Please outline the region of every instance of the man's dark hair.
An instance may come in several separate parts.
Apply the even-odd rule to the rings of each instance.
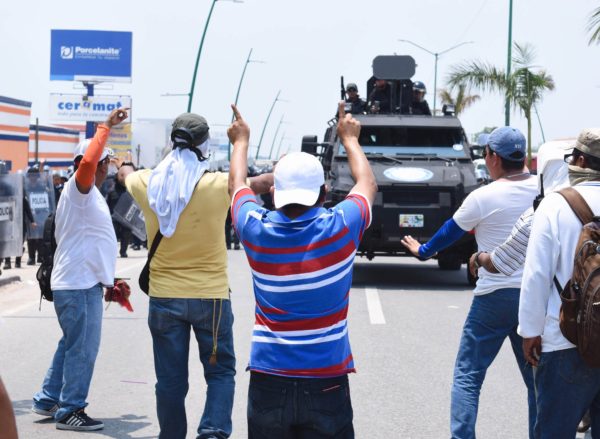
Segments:
[[[513,171],[522,170],[525,165],[525,160],[519,161],[514,161],[508,160],[500,156],[499,156],[501,160],[501,166],[504,171]]]
[[[324,183],[320,188],[320,190],[318,198],[316,202],[311,206],[306,206],[299,204],[295,203],[284,206],[281,208],[284,210],[288,209],[309,208],[317,207],[320,204],[324,202],[326,194],[326,187]]]
[[[577,149],[573,149],[573,161],[576,161],[581,155],[585,158],[588,169],[589,168],[600,172],[600,158],[591,155],[583,152]]]

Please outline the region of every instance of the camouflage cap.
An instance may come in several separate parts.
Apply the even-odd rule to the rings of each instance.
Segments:
[[[183,113],[175,119],[172,125],[172,130],[183,128],[188,130],[193,134],[195,146],[204,143],[208,138],[209,127],[206,119],[203,117],[193,113]]]
[[[595,157],[600,158],[600,128],[590,128],[582,130],[575,143],[574,148],[584,153]]]

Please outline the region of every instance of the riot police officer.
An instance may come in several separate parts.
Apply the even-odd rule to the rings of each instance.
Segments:
[[[424,83],[420,81],[413,82],[413,92],[411,106],[411,114],[420,115],[432,115],[427,101],[425,100],[426,88]]]
[[[351,104],[351,108],[348,112],[352,114],[364,114],[366,111],[366,102],[359,97],[358,90],[356,83],[348,83],[346,87],[346,97],[345,102]]]
[[[391,88],[389,83],[384,79],[375,79],[375,86],[369,96],[368,102],[369,108],[369,112],[374,114],[381,113],[383,114],[391,112]]]

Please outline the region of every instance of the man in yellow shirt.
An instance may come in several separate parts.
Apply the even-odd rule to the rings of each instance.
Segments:
[[[208,125],[204,117],[185,112],[174,120],[171,136],[174,148],[155,169],[129,173],[126,178],[127,189],[138,203],[145,217],[149,249],[156,238],[161,239],[150,265],[149,291],[150,301],[148,322],[152,334],[157,382],[156,386],[157,412],[161,431],[159,437],[165,439],[185,439],[187,430],[185,399],[188,389],[188,364],[190,333],[192,329],[198,342],[207,388],[206,404],[197,432],[197,438],[226,438],[231,435],[232,427],[231,416],[234,392],[235,359],[232,332],[233,319],[227,275],[227,255],[223,230],[230,201],[227,174],[208,172]],[[251,179],[250,185],[261,193],[268,192],[272,184],[272,173]]]

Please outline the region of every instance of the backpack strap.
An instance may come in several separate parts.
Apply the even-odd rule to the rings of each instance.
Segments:
[[[557,192],[564,197],[572,210],[583,225],[587,224],[593,220],[594,216],[593,212],[585,200],[578,191],[571,187],[567,187]],[[562,294],[563,288],[555,275],[553,279],[555,287],[557,288],[559,294]]]
[[[593,220],[594,215],[588,204],[578,191],[571,187],[558,191],[559,194],[563,196],[575,214],[583,225],[587,224]]]

